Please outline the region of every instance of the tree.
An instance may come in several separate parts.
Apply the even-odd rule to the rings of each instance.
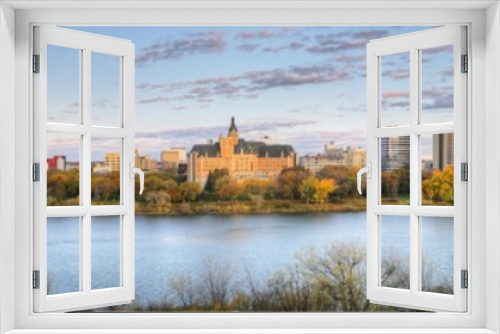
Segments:
[[[437,201],[441,201],[452,205],[454,201],[454,164],[445,167],[443,171],[435,170],[430,178],[422,182],[422,190],[424,198],[428,200]]]
[[[213,169],[215,170],[209,172],[205,186],[203,191],[206,192],[212,193],[216,191],[215,186],[217,180],[225,176],[229,176],[229,172],[228,169]]]
[[[200,185],[198,183],[189,181],[183,183],[179,186],[179,190],[183,199],[183,201],[189,201],[187,202],[195,201],[200,194],[202,193],[202,189]]]
[[[312,198],[316,191],[316,179],[314,176],[310,176],[301,182],[300,191],[302,195],[302,196],[306,201],[307,204],[309,204],[311,198]]]
[[[230,200],[234,200],[241,192],[241,187],[238,183],[236,179],[228,175],[227,175],[218,179],[215,184],[215,190],[218,195],[223,199]]]
[[[284,198],[293,199],[301,199],[301,193],[300,188],[303,181],[309,177],[309,172],[302,167],[294,167],[292,168],[288,168],[283,170],[278,178],[279,191],[280,191]]]
[[[315,185],[315,192],[313,196],[314,201],[320,203],[324,203],[328,197],[328,195],[334,192],[335,188],[335,181],[332,179],[325,179],[321,180],[316,180]]]

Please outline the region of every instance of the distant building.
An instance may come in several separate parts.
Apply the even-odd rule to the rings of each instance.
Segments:
[[[80,169],[79,168],[79,162],[68,162],[67,160],[66,165],[66,170]]]
[[[120,171],[120,152],[105,152],[104,156],[105,158],[105,166],[111,171]]]
[[[137,147],[135,150],[135,168],[139,168],[145,172],[151,172],[157,170],[157,162],[153,160],[148,156],[140,156]],[[120,152],[105,152],[104,156],[105,158],[105,164],[109,169],[111,171],[120,171]]]
[[[385,137],[381,138],[381,169],[384,171],[388,171],[403,168],[409,165],[410,161],[410,136],[401,136],[399,137]]]
[[[50,171],[66,171],[66,157],[64,156],[55,156],[51,158],[47,158],[47,170]]]
[[[107,164],[102,162],[93,162],[92,165],[92,172],[96,174],[106,174],[111,172],[112,170],[110,166],[110,165]]]
[[[227,169],[230,175],[240,180],[251,179],[274,179],[280,174],[283,169],[296,166],[296,154],[292,146],[288,145],[268,145],[261,141],[246,141],[240,138],[233,116],[228,132],[228,136],[220,136],[219,141],[215,143],[201,144],[194,145],[189,154],[188,159],[188,180],[197,182],[202,185],[205,184],[209,173],[216,169]]]
[[[173,169],[178,170],[179,164],[187,162],[187,153],[185,148],[181,147],[174,147],[169,150],[162,151],[160,155],[160,159],[161,165],[163,170],[171,170]]]
[[[361,148],[357,148],[353,149],[349,146],[344,148],[338,147],[333,141],[324,146],[324,154],[312,155],[308,155],[299,157],[299,164],[315,176],[322,168],[329,166],[361,167],[366,166],[366,151]]]
[[[448,165],[454,163],[454,133],[449,133],[447,134],[433,134],[433,160],[432,158],[433,165],[433,169],[439,169],[441,170]]]

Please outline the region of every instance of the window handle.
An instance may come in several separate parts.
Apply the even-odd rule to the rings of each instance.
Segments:
[[[359,194],[362,194],[361,187],[361,180],[362,174],[366,173],[367,174],[367,178],[371,178],[371,162],[367,162],[367,167],[361,168],[357,173],[357,187]]]
[[[140,178],[140,190],[139,194],[142,195],[144,188],[144,172],[139,168],[135,168],[134,166],[134,162],[130,162],[129,165],[129,169],[130,173],[129,175],[131,179],[134,179],[136,173],[139,174]]]

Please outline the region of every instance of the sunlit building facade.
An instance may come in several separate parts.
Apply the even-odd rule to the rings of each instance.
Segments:
[[[239,137],[239,134],[233,117],[229,128],[228,135],[219,137],[219,141],[215,143],[201,144],[194,145],[189,154],[188,159],[188,180],[204,185],[210,172],[216,169],[227,169],[230,175],[239,180],[252,179],[276,179],[283,169],[296,167],[296,153],[291,145],[269,145],[260,141],[247,141]]]

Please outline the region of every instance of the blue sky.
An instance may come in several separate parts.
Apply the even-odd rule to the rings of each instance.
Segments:
[[[136,143],[141,152],[156,158],[161,150],[180,145],[189,150],[195,143],[203,143],[227,133],[230,117],[234,116],[242,138],[249,140],[258,140],[268,136],[272,142],[292,144],[299,155],[320,153],[325,143],[334,141],[340,145],[366,146],[366,43],[373,39],[422,30],[430,27],[70,27],[79,30],[132,40],[136,47]],[[425,122],[450,121],[453,104],[453,73],[451,69],[452,51],[448,46],[425,51],[422,57],[423,84],[422,117]],[[78,115],[78,51],[49,49],[49,95],[48,102],[49,122],[74,122]],[[382,58],[382,122],[386,125],[401,125],[408,121],[409,64],[407,55],[400,54]],[[94,125],[115,126],[118,121],[118,60],[112,56],[93,54],[92,69],[92,120]],[[49,155],[64,152],[63,147],[55,142],[50,145]],[[96,161],[108,147],[102,141],[93,154]]]

